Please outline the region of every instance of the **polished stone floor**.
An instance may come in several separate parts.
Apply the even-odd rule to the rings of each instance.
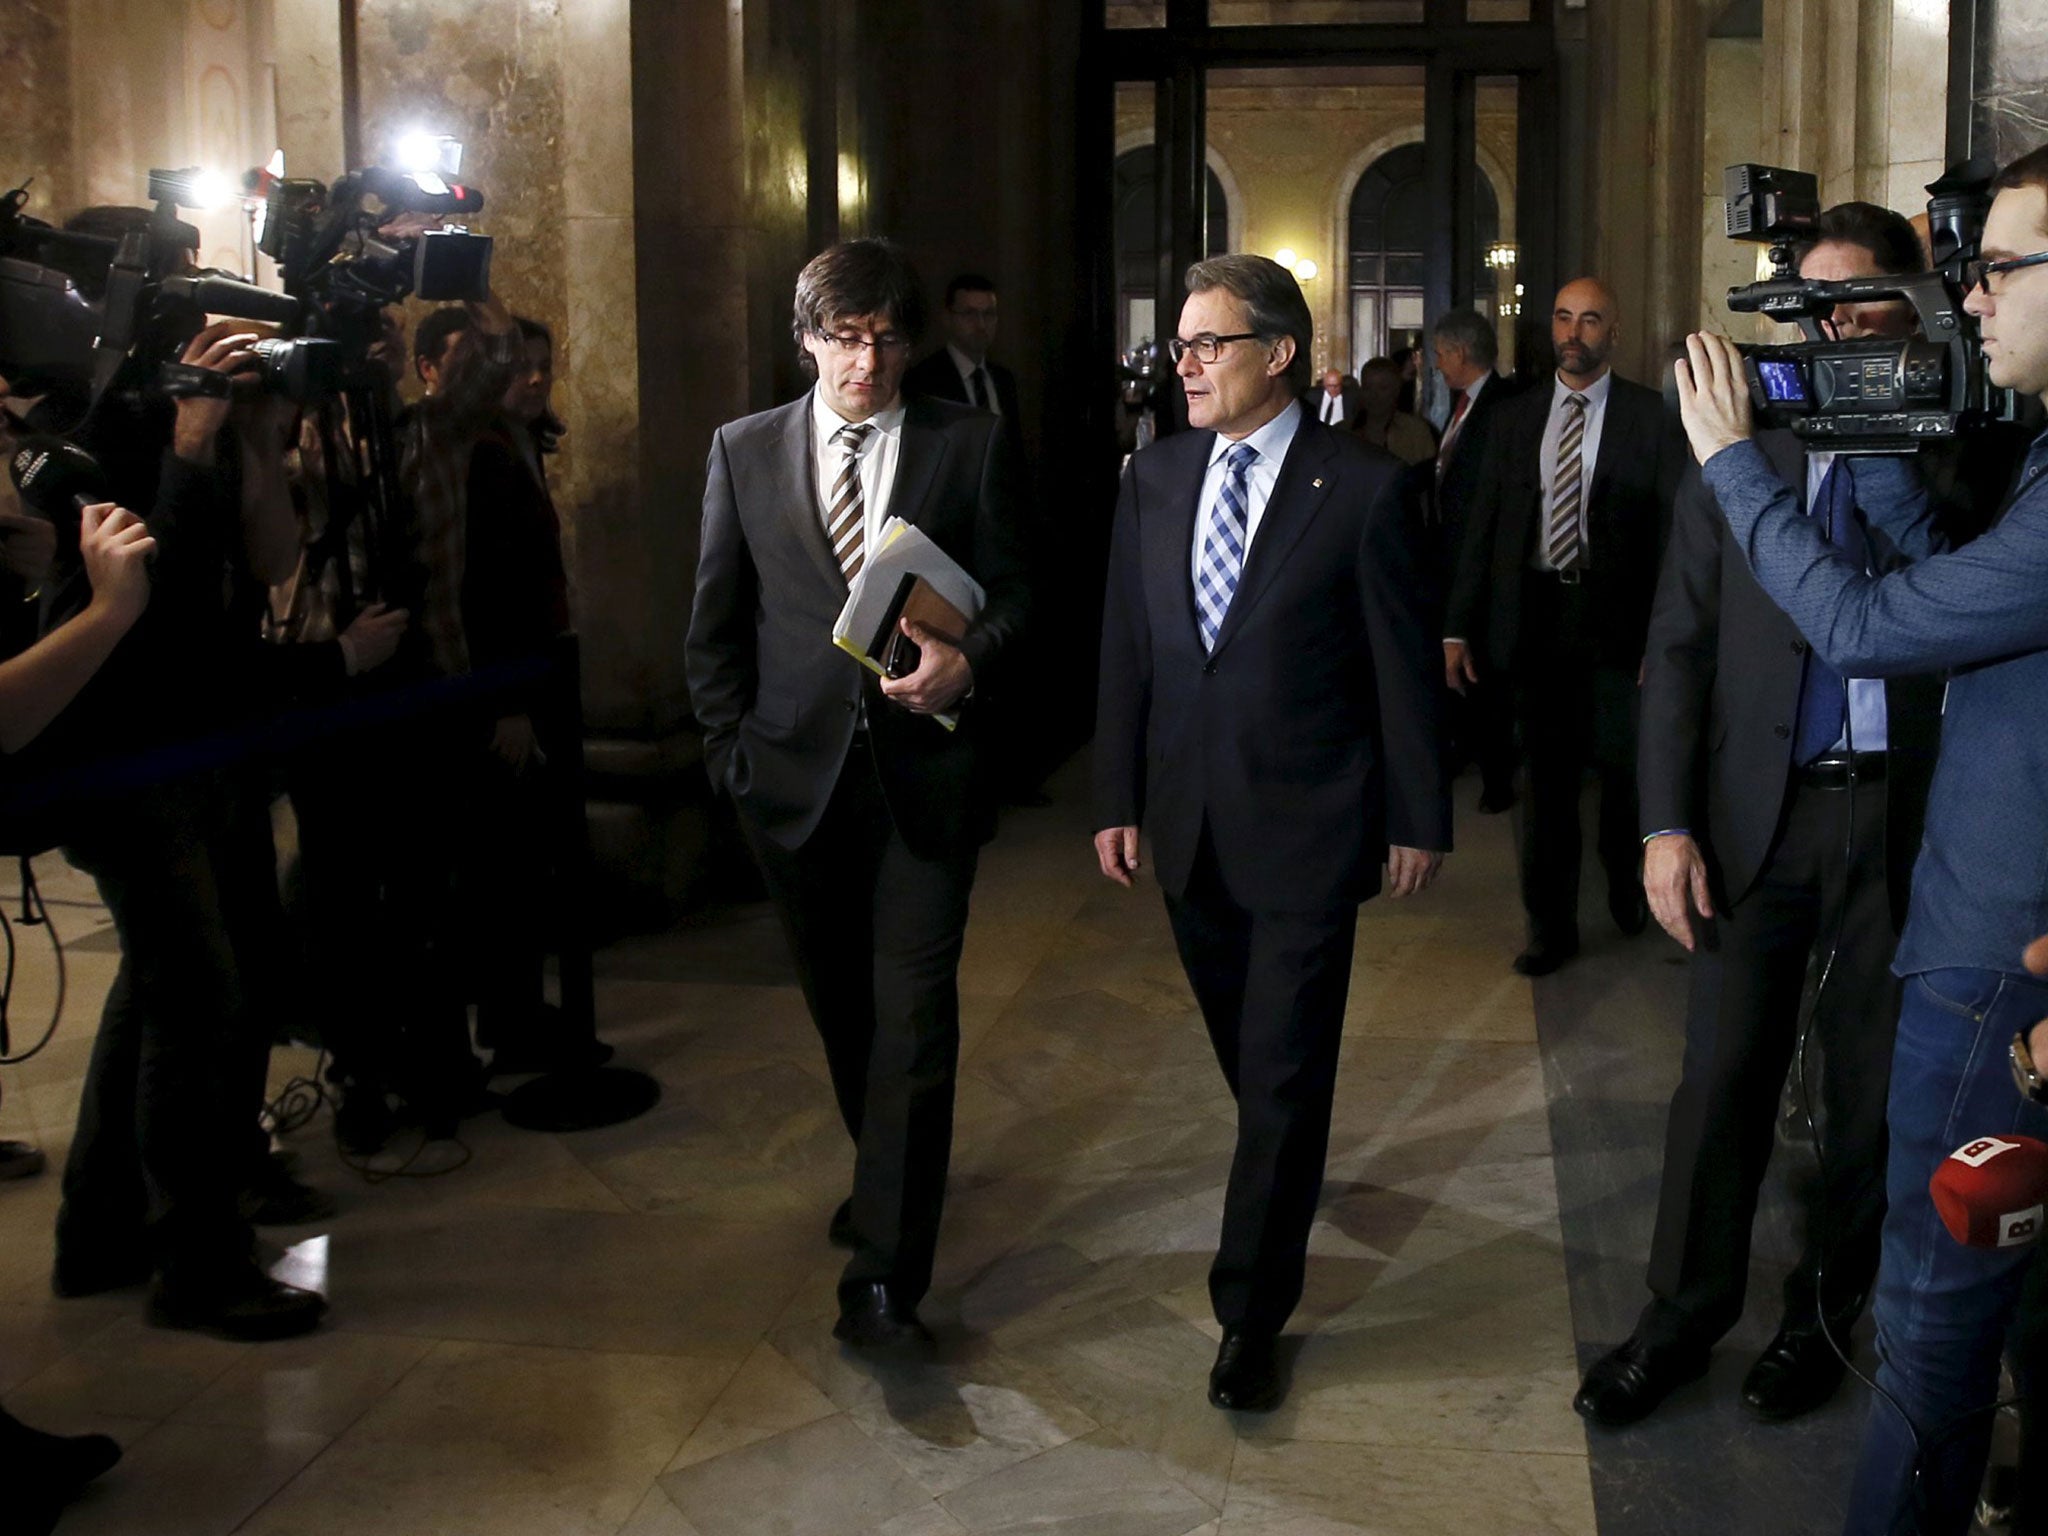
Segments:
[[[465,1167],[369,1184],[338,1161],[323,1117],[292,1138],[309,1175],[342,1202],[338,1218],[300,1239],[287,1261],[331,1290],[331,1323],[306,1341],[245,1347],[148,1328],[140,1292],[60,1304],[46,1292],[54,1176],[0,1187],[0,1398],[31,1423],[118,1434],[127,1460],[66,1517],[62,1532],[283,1536],[895,1536],[1002,1531],[1099,1536],[1335,1536],[1339,1533],[1593,1532],[1596,1476],[1569,1404],[1579,1363],[1537,1013],[1596,1045],[1551,1067],[1548,1093],[1608,1104],[1619,1120],[1564,1119],[1575,1202],[1635,1202],[1573,1240],[1587,1348],[1622,1326],[1643,1140],[1668,1056],[1636,1067],[1607,1058],[1636,1018],[1648,1052],[1676,1039],[1654,950],[1589,957],[1582,981],[1533,989],[1505,967],[1520,937],[1504,818],[1460,817],[1461,846],[1440,886],[1416,901],[1370,903],[1362,923],[1329,1173],[1286,1406],[1265,1418],[1219,1415],[1201,1397],[1215,1336],[1203,1285],[1232,1139],[1232,1111],[1176,962],[1155,890],[1122,893],[1094,874],[1074,767],[1051,808],[1015,812],[984,860],[963,969],[965,1047],[952,1197],[928,1316],[943,1341],[936,1366],[879,1369],[845,1356],[828,1337],[837,1260],[823,1233],[851,1169],[813,1039],[766,908],[743,906],[601,955],[598,1000],[606,1038],[665,1085],[660,1107],[623,1128],[559,1138],[473,1121]],[[71,960],[64,1026],[44,1056],[1,1075],[0,1131],[62,1154],[112,945],[86,885],[55,867],[47,879]],[[16,1043],[50,995],[42,937],[20,930]],[[1769,1524],[1630,1521],[1609,1477],[1602,1529],[1766,1530]],[[449,1167],[460,1149],[434,1145],[408,1174]],[[281,1076],[310,1063],[280,1052]]]

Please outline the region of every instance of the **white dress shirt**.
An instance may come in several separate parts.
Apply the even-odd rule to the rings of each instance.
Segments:
[[[1343,393],[1341,389],[1337,394],[1332,395],[1325,389],[1319,386],[1318,391],[1318,419],[1323,425],[1342,425],[1346,419]]]
[[[877,430],[866,437],[858,456],[864,508],[864,548],[871,552],[878,546],[880,529],[888,514],[899,455],[905,408],[900,402],[868,419]],[[834,434],[849,423],[825,402],[821,388],[812,391],[816,485],[821,527],[832,506],[832,492],[844,465],[844,446],[831,441]]]
[[[1888,720],[1884,682],[1880,679],[1847,678],[1848,729],[1831,750],[1865,752],[1885,751],[1888,746]],[[1807,459],[1805,506],[1810,515],[1818,506],[1821,487],[1829,470],[1839,457],[1834,452],[1811,452]]]
[[[946,350],[962,382],[963,398],[971,403],[975,393],[971,380],[974,375],[980,374],[983,409],[999,416],[1003,415],[997,395],[992,374],[988,372],[984,363],[976,363],[963,352],[948,342]]]
[[[1597,558],[1591,547],[1589,517],[1592,485],[1603,431],[1605,407],[1611,390],[1613,374],[1609,371],[1584,389],[1573,390],[1560,379],[1555,380],[1552,402],[1540,448],[1539,469],[1543,491],[1541,504],[1543,516],[1536,540],[1533,562],[1537,569],[1554,569],[1547,557],[1547,535],[1555,505],[1559,450],[1565,424],[1566,402],[1571,393],[1583,394],[1587,401],[1581,451],[1582,468],[1579,498],[1579,516],[1581,529],[1582,567],[1590,567]]]
[[[1258,454],[1246,469],[1247,527],[1244,542],[1246,563],[1285,458],[1303,418],[1302,410],[1291,404],[1271,421],[1241,440]],[[1199,586],[1203,543],[1211,514],[1228,472],[1223,458],[1237,442],[1220,434],[1215,437],[1198,497],[1190,561],[1190,580]]]

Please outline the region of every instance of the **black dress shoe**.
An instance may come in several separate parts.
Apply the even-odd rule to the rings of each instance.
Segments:
[[[324,1221],[335,1214],[337,1207],[333,1198],[324,1192],[295,1178],[287,1167],[274,1159],[265,1158],[256,1176],[239,1197],[239,1210],[244,1219],[257,1226],[292,1226]]]
[[[1477,803],[1477,808],[1482,814],[1497,815],[1512,809],[1516,802],[1516,798],[1512,789],[1494,789],[1490,788],[1483,791]]]
[[[851,1197],[835,1208],[828,1227],[828,1242],[835,1247],[848,1250],[856,1249],[859,1244],[859,1233],[853,1222]]]
[[[1847,1368],[1816,1322],[1782,1325],[1745,1377],[1742,1389],[1742,1403],[1753,1415],[1768,1421],[1783,1421],[1803,1415],[1826,1403],[1840,1385]],[[1849,1324],[1832,1325],[1837,1339],[1846,1344]]]
[[[1711,1352],[1703,1347],[1679,1345],[1653,1345],[1634,1335],[1592,1365],[1572,1405],[1581,1416],[1608,1427],[1626,1426],[1644,1418],[1674,1390],[1704,1374]]]
[[[841,1291],[841,1313],[832,1331],[834,1338],[856,1349],[881,1351],[929,1349],[935,1342],[929,1330],[918,1319],[913,1308],[895,1299],[885,1283],[876,1282]]]
[[[225,1270],[192,1277],[163,1277],[151,1300],[151,1321],[158,1326],[199,1331],[235,1341],[254,1342],[282,1339],[312,1331],[328,1308],[322,1295],[273,1279],[251,1261]]]
[[[122,1454],[119,1444],[105,1434],[57,1435],[32,1428],[0,1410],[0,1460],[33,1483],[32,1493],[43,1493],[66,1500],[118,1463]]]
[[[1261,1412],[1277,1407],[1284,1394],[1277,1358],[1277,1336],[1270,1334],[1237,1329],[1226,1329],[1209,1377],[1208,1401],[1217,1408],[1234,1411]]]
[[[1646,930],[1649,914],[1646,896],[1640,888],[1634,887],[1611,891],[1609,897],[1609,912],[1619,931],[1626,937],[1636,937]]]
[[[1540,977],[1553,973],[1576,956],[1579,950],[1578,941],[1574,938],[1568,941],[1535,940],[1511,963],[1515,972],[1527,977]]]

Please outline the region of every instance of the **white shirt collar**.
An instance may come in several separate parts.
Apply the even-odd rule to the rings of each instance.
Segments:
[[[840,428],[852,424],[834,410],[825,400],[822,389],[814,386],[812,396],[814,426],[822,440],[829,443],[832,437]],[[900,397],[895,405],[868,418],[868,422],[884,435],[895,436],[899,433],[905,417],[905,406]]]
[[[985,362],[977,363],[949,342],[945,348],[963,382],[971,375],[986,366]]]
[[[1564,383],[1562,378],[1554,375],[1553,410],[1562,404],[1570,394],[1579,393],[1586,397],[1589,409],[1603,408],[1614,376],[1610,368],[1594,383],[1582,389],[1575,390]]]
[[[1279,413],[1274,419],[1239,441],[1249,444],[1258,454],[1258,461],[1276,466],[1283,460],[1305,414],[1306,407],[1290,406]],[[1213,442],[1209,462],[1212,466],[1236,443],[1218,432]]]

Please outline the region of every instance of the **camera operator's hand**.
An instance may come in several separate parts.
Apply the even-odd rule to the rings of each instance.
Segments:
[[[88,613],[96,611],[107,621],[125,631],[145,609],[150,593],[147,562],[157,546],[143,521],[129,511],[107,502],[87,506],[81,512],[80,553],[91,591]]]
[[[531,718],[523,714],[501,718],[496,723],[490,749],[493,755],[512,768],[515,774],[524,772],[538,755],[537,738]]]
[[[1686,338],[1687,357],[1673,364],[1682,421],[1696,460],[1703,465],[1716,454],[1752,436],[1752,407],[1740,354],[1729,339],[1701,331]]]
[[[207,326],[191,340],[180,360],[184,364],[230,375],[244,371],[255,364],[255,355],[248,348],[258,337],[247,321],[226,319]],[[196,464],[211,464],[216,436],[228,419],[234,404],[227,398],[197,396],[178,399],[172,446],[177,457]]]
[[[382,666],[395,655],[411,616],[408,609],[390,609],[380,603],[370,605],[361,611],[340,637],[348,675],[355,676]]]

